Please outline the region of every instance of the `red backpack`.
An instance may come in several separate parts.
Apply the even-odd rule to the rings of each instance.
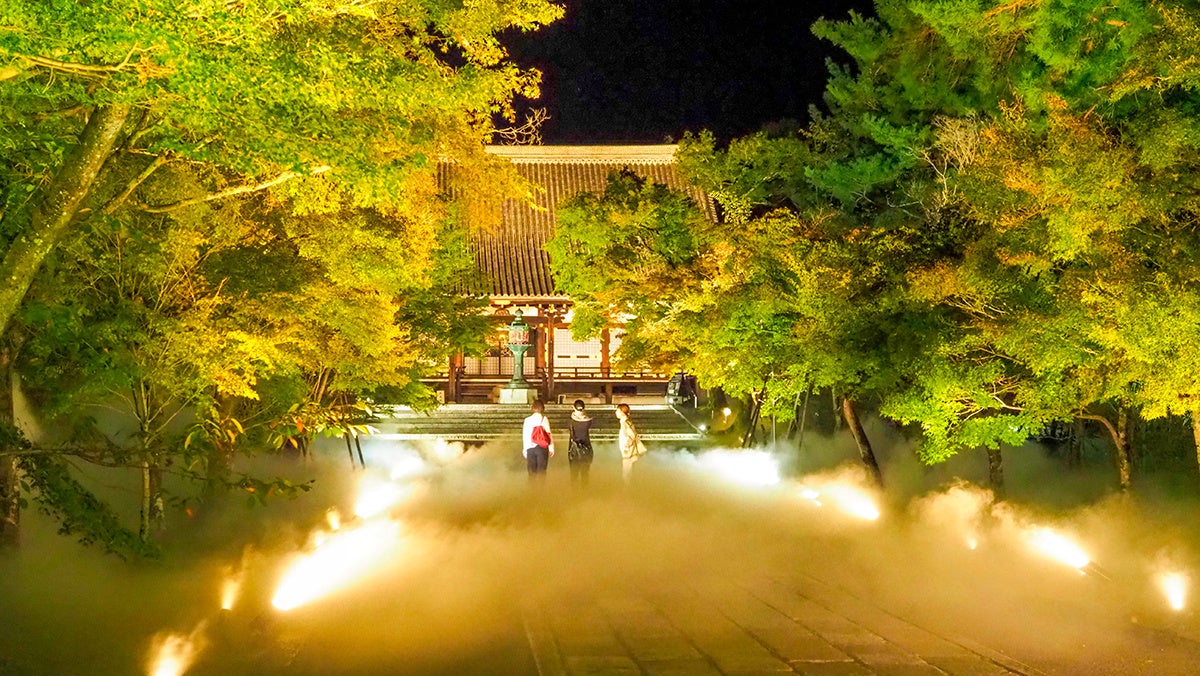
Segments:
[[[539,447],[548,448],[552,443],[550,434],[541,423],[532,428],[531,438],[534,445]]]

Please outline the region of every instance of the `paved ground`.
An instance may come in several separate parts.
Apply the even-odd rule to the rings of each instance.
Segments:
[[[648,497],[646,485],[626,497],[631,511],[675,523],[639,538],[632,535],[595,548],[620,550],[613,565],[625,565],[641,556],[665,556],[652,542],[678,530],[705,541],[662,564],[678,575],[633,575],[622,585],[606,577],[594,585],[561,583],[539,598],[524,601],[521,618],[538,673],[543,676],[618,674],[747,674],[792,673],[825,675],[1008,674],[1200,674],[1200,653],[1195,614],[1173,615],[1162,609],[1155,591],[1133,577],[1142,573],[1130,566],[1111,577],[1087,576],[997,544],[990,553],[942,551],[913,533],[911,523],[887,521],[862,529],[847,523],[788,527],[800,514],[786,513],[771,501],[730,502],[693,516],[684,514],[693,501]],[[599,555],[592,565],[611,565]],[[645,528],[630,519],[631,530]]]
[[[27,563],[0,560],[0,607],[10,625],[0,637],[0,674],[139,674],[149,637],[160,629],[202,630],[207,643],[189,674],[361,674],[480,675],[726,674],[911,675],[915,674],[1092,676],[1102,674],[1200,674],[1200,619],[1192,612],[1170,613],[1150,581],[1146,562],[1172,534],[1135,510],[1094,508],[1068,522],[1090,548],[1106,575],[1087,575],[1046,560],[992,529],[979,532],[979,550],[969,550],[936,508],[916,517],[911,505],[886,505],[879,521],[864,522],[803,499],[793,484],[746,490],[713,478],[699,458],[656,450],[636,468],[632,486],[623,484],[615,454],[599,454],[589,487],[574,486],[560,458],[542,483],[528,481],[512,448],[503,444],[467,453],[420,483],[412,497],[390,514],[404,529],[400,554],[373,561],[361,582],[292,612],[274,612],[269,602],[280,571],[278,552],[298,548],[326,506],[344,500],[336,493],[317,497],[311,517],[228,525],[229,530],[254,526],[270,534],[249,570],[244,598],[231,613],[211,612],[218,574],[213,565],[132,569],[99,556],[85,557],[50,530]],[[327,573],[339,576],[366,562],[349,559]],[[57,548],[65,553],[49,559],[43,553]]]
[[[549,676],[564,674],[746,674],[791,673],[838,676],[881,674],[886,675],[950,674],[972,675],[1042,673],[1038,669],[970,640],[937,635],[839,590],[809,578],[800,583],[767,579],[745,586],[729,585],[718,593],[709,585],[704,596],[632,596],[596,599],[585,605],[557,606],[530,603],[524,614],[527,635],[540,675]]]
[[[1084,643],[1074,659],[1069,645],[992,648],[986,636],[938,633],[847,592],[810,578],[796,580],[762,579],[746,585],[731,584],[718,591],[708,584],[702,595],[644,595],[612,596],[564,605],[528,602],[523,611],[524,626],[538,672],[541,676],[621,674],[679,675],[792,673],[837,676],[953,674],[967,676],[1002,674],[1200,674],[1200,644],[1179,634],[1155,629],[1133,629],[1132,635],[1112,637],[1123,647],[1099,655],[1089,654]],[[1091,637],[1099,643],[1106,639],[1101,635]]]

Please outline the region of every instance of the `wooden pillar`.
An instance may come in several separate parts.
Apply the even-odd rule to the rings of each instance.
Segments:
[[[535,359],[534,372],[531,376],[536,375],[538,369],[545,369],[545,363],[544,353],[545,347],[545,316],[540,312],[537,318],[530,320],[533,330],[537,334],[536,343],[536,348],[532,353]]]
[[[460,386],[460,381],[463,364],[463,354],[459,352],[450,357],[449,364],[446,403],[459,403],[461,395]]]
[[[607,380],[610,375],[611,362],[610,361],[610,340],[611,336],[609,328],[605,327],[601,332],[600,342],[601,348],[601,359],[600,372],[602,380],[600,387],[606,404],[612,404],[612,383]]]
[[[546,344],[546,360],[547,388],[546,397],[547,401],[555,401],[556,394],[555,389],[554,367],[555,365],[555,329],[557,325],[557,309],[550,309],[547,314],[546,333],[547,333]]]
[[[610,374],[610,331],[607,327],[601,330],[600,343],[601,341],[601,377],[608,378]]]

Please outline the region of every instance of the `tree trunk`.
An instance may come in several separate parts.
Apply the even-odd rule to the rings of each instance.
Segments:
[[[838,404],[838,398],[836,392],[836,388],[830,387],[831,401],[831,408],[835,434],[840,432],[843,417],[839,417],[836,413],[839,407]]]
[[[811,389],[806,392],[803,404],[800,413],[800,423],[798,429],[797,449],[802,449],[804,440],[806,426],[809,397],[811,393]]]
[[[16,453],[0,455],[0,549],[14,547],[19,544],[20,532],[20,487]],[[2,449],[6,451],[13,449]]]
[[[164,512],[164,501],[162,491],[162,469],[158,461],[151,456],[142,463],[143,488],[140,525],[139,534],[143,542],[150,542],[153,534],[162,528]]]
[[[758,393],[752,393],[751,398],[749,421],[747,432],[743,439],[742,447],[746,448],[750,447],[756,435],[759,422],[762,403],[764,396]]]
[[[796,433],[798,426],[800,423],[800,413],[799,396],[798,394],[794,396],[793,407],[793,417],[789,422],[788,426],[785,432],[785,439],[792,440]]]
[[[9,246],[0,265],[0,334],[4,333],[47,254],[53,249],[77,213],[83,200],[89,195],[103,164],[112,153],[131,110],[128,104],[111,104],[95,108],[80,136],[79,142],[67,156],[38,207],[33,210],[31,221]]]
[[[357,469],[355,458],[349,431],[343,431],[343,437],[347,448],[352,470]]]
[[[1117,465],[1119,476],[1120,487],[1122,491],[1128,491],[1131,487],[1131,454],[1127,430],[1127,410],[1122,406],[1118,411],[1118,426],[1114,426],[1105,416],[1090,414],[1085,414],[1080,417],[1097,421],[1104,425],[1114,442]]]
[[[876,485],[880,488],[883,488],[882,474],[868,438],[857,415],[853,402],[848,398],[843,398],[842,403],[843,416],[857,445],[863,463],[866,467]]]
[[[1196,452],[1198,467],[1200,467],[1200,410],[1196,410],[1191,412],[1193,438],[1196,446]]]
[[[10,444],[0,444],[0,548],[13,548],[19,543],[20,491],[15,440]],[[13,353],[8,342],[4,341],[0,346],[0,425],[10,426],[14,432],[16,427],[13,394],[12,367]]]
[[[1129,418],[1129,408],[1122,406],[1118,411],[1117,459],[1120,478],[1120,487],[1122,491],[1127,491],[1131,488],[1132,468],[1132,431]]]
[[[809,397],[811,393],[811,389],[804,394],[803,404],[800,404],[799,394],[797,395],[793,405],[794,418],[787,431],[787,440],[792,441],[798,434],[802,442],[806,420]]]
[[[1082,465],[1083,451],[1085,440],[1085,432],[1084,419],[1078,416],[1074,422],[1074,435],[1070,442],[1067,458],[1067,466],[1073,469],[1079,469]]]
[[[140,517],[140,523],[139,534],[142,541],[148,541],[150,529],[150,515],[152,500],[150,463],[146,460],[142,461],[142,496],[141,506],[139,511]]]
[[[1005,493],[1004,477],[1003,472],[1003,458],[1001,449],[997,448],[986,448],[988,464],[988,470],[989,484],[995,496],[999,498],[1003,497]]]

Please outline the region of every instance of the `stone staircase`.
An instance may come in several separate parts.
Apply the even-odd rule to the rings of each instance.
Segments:
[[[426,414],[402,407],[380,414],[380,420],[370,424],[378,430],[378,437],[405,440],[483,441],[495,439],[520,439],[523,421],[531,412],[523,406],[488,404],[448,404]],[[699,441],[705,436],[673,407],[664,405],[630,405],[631,417],[643,439],[649,441]],[[588,405],[587,412],[595,420],[591,432],[592,440],[616,440],[619,424],[614,412],[615,405]],[[557,441],[564,440],[572,407],[552,404],[545,408]]]

